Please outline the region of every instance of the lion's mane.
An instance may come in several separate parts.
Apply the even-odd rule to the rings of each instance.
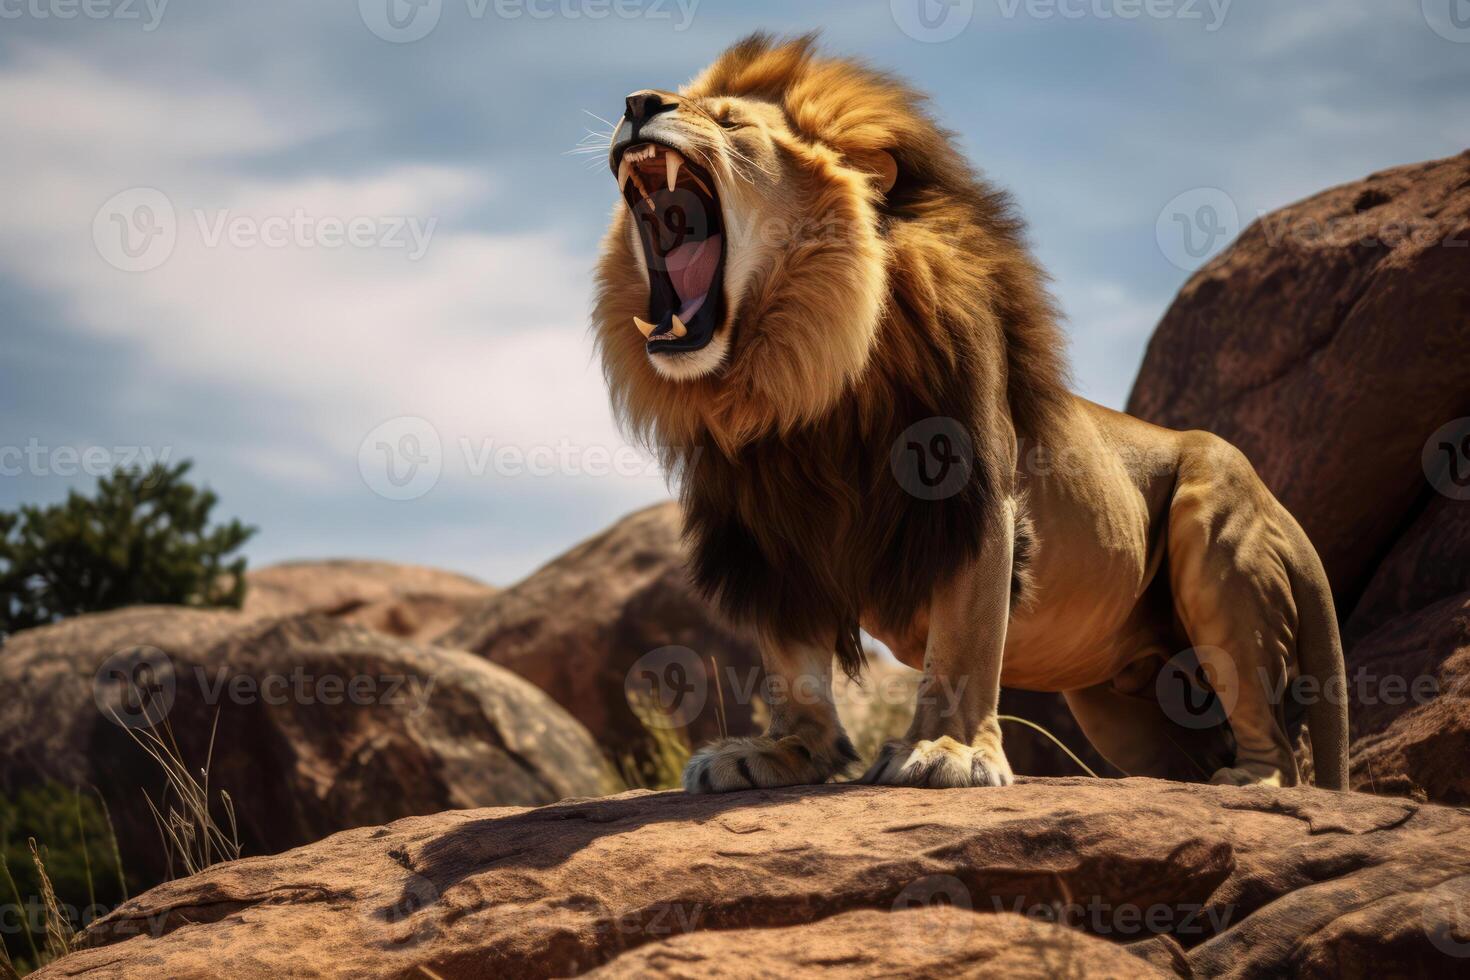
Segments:
[[[1046,442],[1068,398],[1061,336],[1043,275],[1026,250],[1022,227],[1007,196],[983,183],[925,109],[925,99],[900,80],[853,61],[818,55],[812,35],[784,42],[759,33],[736,44],[683,90],[686,96],[742,96],[778,104],[795,134],[850,160],[881,149],[898,161],[898,180],[884,197],[836,165],[815,198],[842,220],[871,221],[879,247],[794,249],[789,260],[752,286],[734,321],[731,359],[722,372],[690,382],[666,381],[648,367],[640,338],[627,324],[648,291],[624,237],[609,235],[600,272],[595,326],[615,407],[627,429],[661,450],[683,501],[693,578],[728,614],[784,639],[836,641],[841,665],[851,674],[862,664],[856,633],[860,613],[874,616],[885,629],[903,630],[939,584],[978,555],[992,494],[1012,486],[1010,438]],[[974,436],[973,476],[960,492],[937,501],[906,493],[888,466],[890,449],[908,426],[937,416],[953,419]],[[881,312],[871,324],[845,322],[843,290],[882,287]]]

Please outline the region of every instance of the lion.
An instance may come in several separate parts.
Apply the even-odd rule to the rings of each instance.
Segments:
[[[838,719],[830,690],[834,663],[856,678],[864,663],[861,629],[886,643],[901,661],[923,672],[911,726],[883,747],[859,781],[907,787],[1003,786],[1013,781],[996,712],[1001,685],[1062,693],[1088,740],[1124,774],[1231,784],[1297,785],[1303,777],[1292,748],[1305,710],[1317,785],[1345,787],[1347,730],[1343,660],[1330,586],[1311,542],[1237,449],[1209,433],[1167,431],[1071,394],[1058,315],[1007,195],[984,184],[926,110],[923,97],[893,76],[818,51],[814,36],[783,40],[759,33],[737,43],[682,89],[632,92],[610,141],[609,162],[621,192],[598,264],[593,329],[614,409],[625,431],[658,451],[682,502],[691,578],[731,619],[753,628],[771,691],[806,692],[771,698],[768,731],[758,737],[720,739],[693,754],[682,779],[691,794],[822,782],[852,774],[859,760]],[[1216,717],[1191,715],[1202,692]],[[1318,683],[1312,699],[1293,693],[1303,679]]]

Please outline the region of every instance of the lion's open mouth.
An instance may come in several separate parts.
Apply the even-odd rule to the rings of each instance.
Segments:
[[[650,290],[647,320],[635,318],[636,327],[646,336],[649,353],[674,353],[700,350],[709,344],[722,320],[725,238],[720,207],[712,175],[671,147],[655,142],[639,142],[625,147],[615,162],[620,187],[634,217],[649,274]]]

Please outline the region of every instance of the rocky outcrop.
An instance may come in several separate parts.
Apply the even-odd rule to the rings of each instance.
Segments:
[[[204,765],[214,736],[210,786],[229,792],[247,855],[280,851],[346,828],[455,807],[542,803],[611,789],[597,745],[580,725],[529,683],[468,653],[411,644],[314,614],[277,619],[164,607],[142,607],[81,617],[14,636],[0,655],[0,689],[24,695],[0,699],[0,787],[9,792],[42,782],[96,787],[108,803],[129,872],[154,881],[166,871],[155,824],[143,794],[159,799],[163,773],[128,734],[150,722],[174,744],[190,769]]]
[[[247,591],[243,611],[250,615],[277,616],[305,612],[313,612],[368,626],[388,634],[422,642],[435,642],[480,601],[494,595],[497,590],[466,576],[433,568],[365,560],[288,561],[248,572]]]
[[[483,601],[441,640],[447,645],[467,649],[530,680],[583,723],[612,757],[646,758],[650,734],[629,703],[628,683],[648,670],[659,681],[676,664],[679,686],[691,686],[690,703],[699,706],[678,716],[695,744],[718,736],[722,729],[740,735],[756,729],[761,676],[759,654],[747,633],[730,627],[695,593],[685,574],[678,506],[666,503],[634,513],[543,567],[524,580]]]
[[[1353,646],[1349,679],[1354,696],[1352,772],[1354,787],[1372,792],[1422,796],[1444,802],[1470,806],[1470,597],[1469,593],[1390,621]]]
[[[151,890],[91,926],[80,950],[39,972],[38,977],[328,976],[469,978],[486,976],[663,975],[787,976],[800,964],[856,976],[1173,976],[1282,977],[1448,976],[1466,972],[1470,952],[1470,812],[1357,794],[1075,778],[1025,781],[1003,789],[929,791],[833,785],[705,796],[638,793],[531,809],[459,811],[353,830],[278,856],[240,860]]]
[[[1384,171],[1263,217],[1187,283],[1154,335],[1130,399],[1129,412],[1170,427],[1208,429],[1238,445],[1312,538],[1332,579],[1347,652],[1354,733],[1353,786],[1464,803],[1470,645],[1465,610],[1470,600],[1470,321],[1470,156],[1469,152],[1453,158]]]
[[[1421,461],[1426,441],[1441,426],[1470,412],[1470,156],[1470,152],[1446,160],[1398,168],[1334,189],[1261,218],[1185,285],[1151,340],[1129,401],[1129,412],[1172,428],[1207,428],[1239,447],[1316,543],[1339,596],[1354,600],[1416,512],[1435,500]]]

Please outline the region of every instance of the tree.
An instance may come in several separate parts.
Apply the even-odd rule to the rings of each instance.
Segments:
[[[176,604],[199,607],[240,606],[245,594],[245,558],[233,556],[256,531],[235,520],[213,528],[207,527],[217,498],[210,490],[197,488],[184,480],[192,464],[186,460],[173,466],[122,469],[100,479],[95,498],[71,491],[64,503],[47,506],[23,506],[16,512],[0,512],[0,636],[81,613],[148,603]]]

